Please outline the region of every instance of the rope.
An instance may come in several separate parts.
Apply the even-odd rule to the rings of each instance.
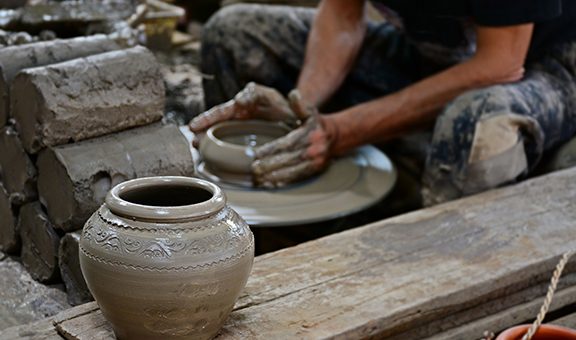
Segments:
[[[483,334],[483,338],[480,340],[491,340],[495,339],[495,335],[494,333],[489,331],[485,331]]]
[[[560,278],[563,271],[571,256],[573,256],[576,252],[576,251],[571,251],[564,254],[557,265],[554,272],[543,304],[540,309],[539,313],[536,319],[527,332],[521,340],[531,340],[541,325],[549,309]],[[485,331],[481,340],[492,340],[495,338],[495,334],[489,331]]]
[[[575,251],[571,251],[564,254],[561,259],[557,265],[552,277],[544,302],[535,321],[531,326],[528,331],[521,340],[531,340],[541,325],[548,311],[552,301],[558,282],[563,271],[571,256],[574,255]]]

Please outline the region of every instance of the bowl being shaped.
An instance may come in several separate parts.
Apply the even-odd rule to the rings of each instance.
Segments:
[[[106,319],[111,322],[116,336],[121,339],[209,339],[217,334],[245,285],[252,266],[254,255],[253,236],[244,220],[226,205],[226,198],[218,186],[204,180],[182,177],[154,177],[133,180],[119,184],[111,190],[102,206],[88,221],[83,229],[80,245],[80,260],[82,271],[88,286]]]
[[[253,160],[253,148],[269,142],[286,135],[290,130],[286,126],[273,122],[254,120],[249,120],[243,121],[239,121],[230,121],[217,124],[208,129],[205,136],[201,139],[200,144],[199,151],[206,164],[213,169],[228,173],[247,174],[251,173],[251,164]]]

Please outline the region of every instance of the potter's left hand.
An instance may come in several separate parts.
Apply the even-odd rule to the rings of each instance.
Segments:
[[[337,130],[330,120],[320,115],[315,107],[306,104],[296,89],[288,95],[290,107],[302,123],[299,127],[283,137],[263,145],[255,149],[255,160],[252,164],[253,177],[256,186],[271,188],[279,188],[296,181],[304,179],[324,170],[328,166],[331,156],[331,147],[337,134]]]

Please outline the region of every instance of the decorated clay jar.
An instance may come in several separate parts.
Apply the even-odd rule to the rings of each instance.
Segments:
[[[110,191],[100,209],[93,214],[84,227],[80,244],[80,262],[85,279],[105,318],[110,321],[118,339],[208,339],[215,336],[227,317],[247,281],[254,259],[254,238],[245,221],[226,204],[226,198],[218,186],[203,180],[184,177],[153,177],[132,180],[119,184]]]

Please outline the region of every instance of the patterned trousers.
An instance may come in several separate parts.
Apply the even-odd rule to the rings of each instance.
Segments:
[[[517,181],[528,175],[538,164],[544,153],[569,140],[576,132],[576,41],[555,45],[538,59],[527,63],[525,76],[521,81],[471,90],[461,95],[445,106],[437,119],[427,148],[422,177],[422,196],[426,205],[436,204]],[[228,6],[214,15],[204,28],[202,46],[202,72],[209,75],[204,81],[206,107],[211,107],[230,99],[250,81],[273,87],[285,93],[293,89],[303,62],[307,37],[316,10],[281,6],[249,5]],[[325,112],[332,112],[397,91],[433,73],[449,67],[426,59],[399,28],[387,23],[370,23],[359,55],[353,69],[331,101],[321,109]]]

